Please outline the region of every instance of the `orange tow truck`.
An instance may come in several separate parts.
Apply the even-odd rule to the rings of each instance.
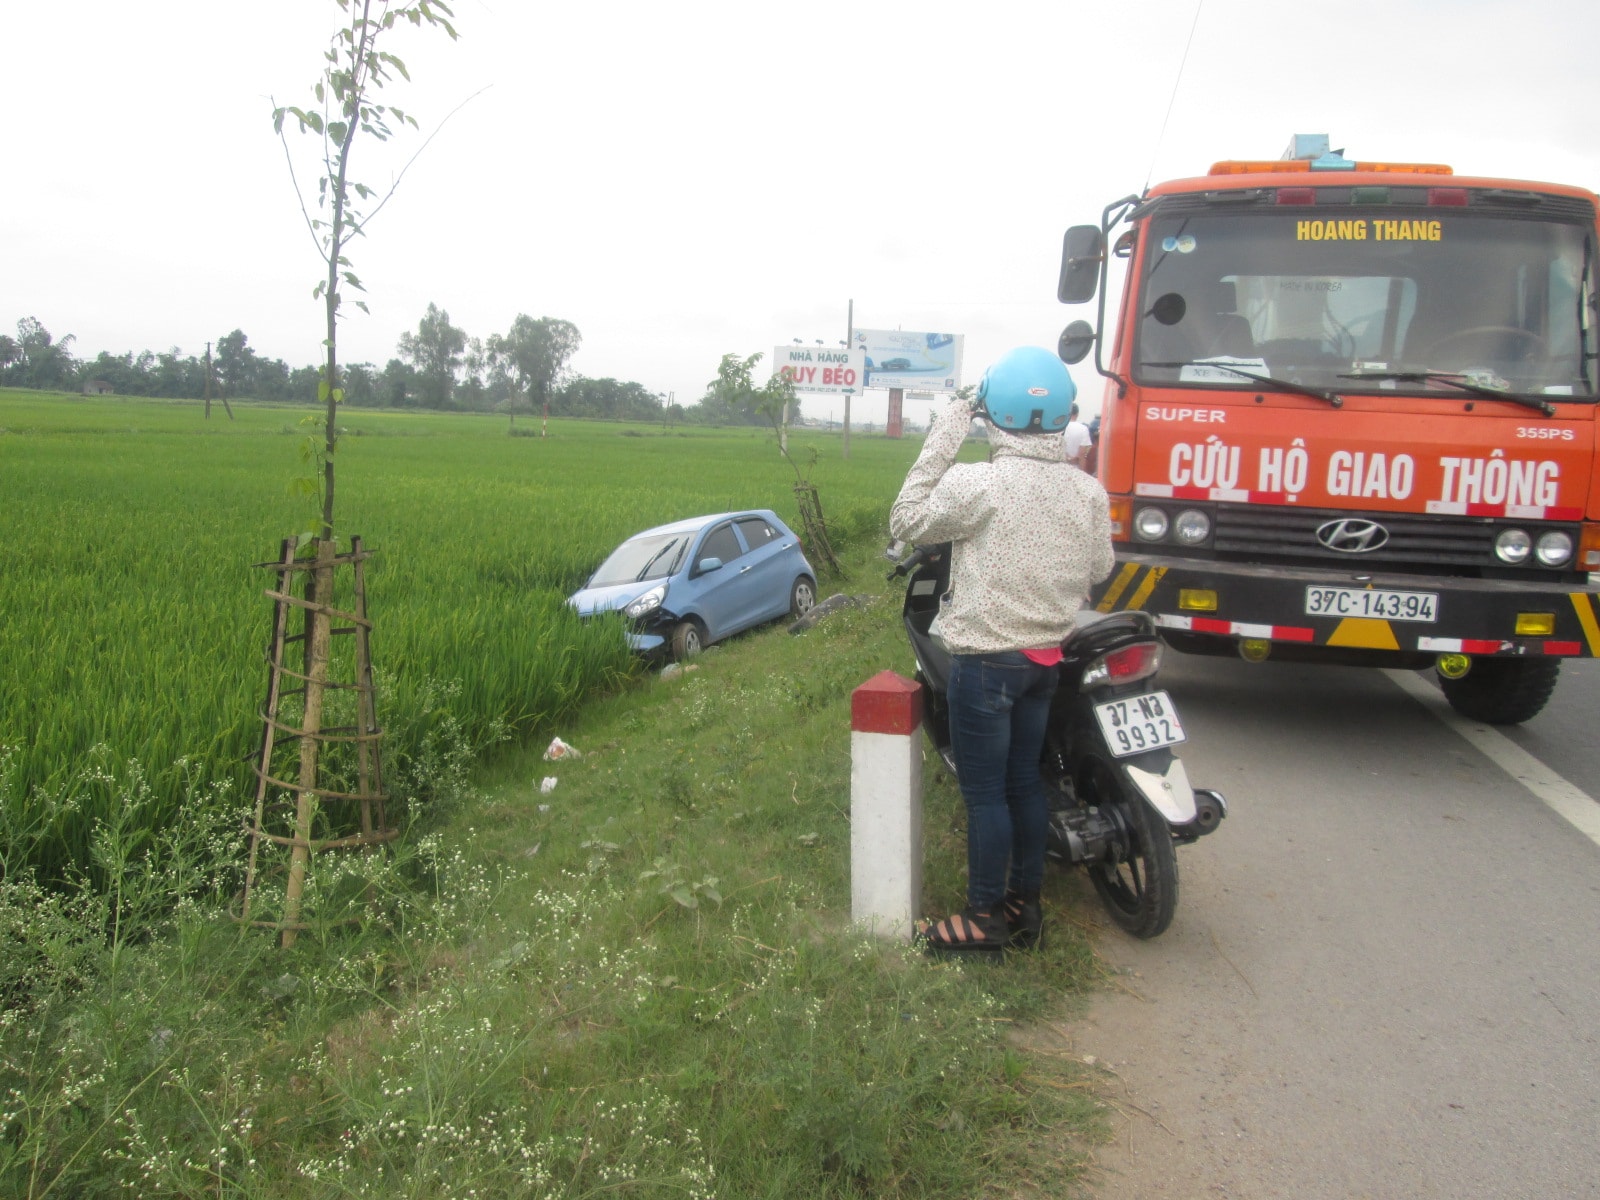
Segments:
[[[1530,719],[1550,700],[1564,658],[1600,656],[1600,608],[1590,572],[1600,571],[1600,441],[1597,437],[1597,196],[1583,187],[1458,175],[1442,164],[1351,161],[1320,135],[1296,135],[1282,160],[1217,162],[1205,176],[1166,182],[1107,206],[1100,223],[1067,230],[1057,294],[1064,304],[1099,300],[1097,324],[1074,320],[1061,336],[1061,358],[1076,363],[1090,354],[1105,380],[1097,471],[1111,498],[1119,565],[1091,599],[1101,611],[1136,608],[1152,613],[1168,643],[1181,651],[1437,671],[1450,705],[1472,719],[1508,725]],[[1128,261],[1119,314],[1105,323],[1110,259]]]

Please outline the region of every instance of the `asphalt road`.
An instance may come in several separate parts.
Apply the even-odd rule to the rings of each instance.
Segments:
[[[1531,753],[1590,796],[1600,800],[1600,738],[1596,731],[1600,721],[1600,660],[1586,659],[1565,662],[1552,702],[1535,719],[1521,726],[1503,728],[1501,732],[1515,743]]]
[[[1100,944],[1122,986],[1101,995],[1072,1031],[1073,1051],[1105,1070],[1106,1098],[1118,1107],[1116,1143],[1097,1150],[1096,1197],[1496,1198],[1600,1196],[1600,848],[1412,694],[1382,672],[1170,656],[1162,675],[1190,734],[1183,756],[1193,782],[1225,792],[1232,814],[1216,835],[1181,850],[1179,915],[1164,937],[1142,944],[1106,925]],[[1508,737],[1589,796],[1600,797],[1592,722],[1600,711],[1600,662],[1569,663],[1550,709]]]

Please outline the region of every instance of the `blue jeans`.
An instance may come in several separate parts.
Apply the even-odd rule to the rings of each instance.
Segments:
[[[1037,896],[1042,886],[1049,811],[1039,766],[1058,669],[1036,665],[1019,651],[992,654],[952,656],[948,694],[951,739],[968,820],[968,906],[979,912],[994,912],[1008,889],[1026,896]]]

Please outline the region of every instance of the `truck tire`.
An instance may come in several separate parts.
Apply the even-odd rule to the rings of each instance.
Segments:
[[[1495,725],[1519,724],[1537,715],[1549,700],[1557,683],[1560,667],[1559,658],[1502,659],[1498,658],[1476,658],[1466,675],[1458,679],[1439,678],[1443,694],[1453,709],[1467,718]]]

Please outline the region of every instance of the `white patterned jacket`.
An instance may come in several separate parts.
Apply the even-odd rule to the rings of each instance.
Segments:
[[[1086,604],[1091,586],[1109,576],[1114,564],[1107,494],[1096,479],[1064,461],[1060,435],[1014,434],[986,425],[992,455],[987,463],[955,463],[970,426],[970,408],[958,398],[935,414],[926,441],[891,510],[890,526],[893,536],[919,543],[952,542],[951,589],[941,608],[940,633],[954,654],[977,654],[1057,646],[1073,631],[1076,612]]]

